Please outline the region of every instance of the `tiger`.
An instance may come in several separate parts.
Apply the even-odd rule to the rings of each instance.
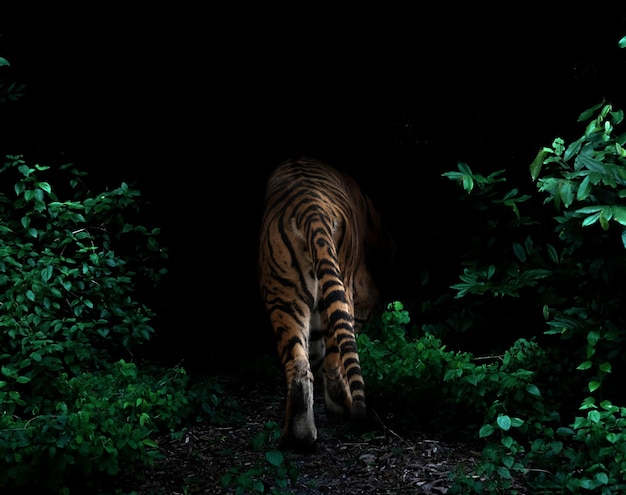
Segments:
[[[392,255],[395,245],[383,227],[380,214],[354,179],[323,161],[307,156],[281,163],[270,175],[266,185],[258,252],[258,275],[262,299],[271,324],[287,388],[284,420],[279,442],[280,447],[311,447],[317,443],[317,430],[314,415],[314,384],[323,385],[326,411],[336,415],[346,415],[356,420],[364,420],[367,415],[365,388],[356,342],[355,335],[371,317],[380,301],[380,294],[367,263],[368,254],[374,251]]]

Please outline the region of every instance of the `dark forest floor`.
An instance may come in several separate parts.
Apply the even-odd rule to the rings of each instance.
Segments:
[[[318,430],[318,442],[314,451],[303,453],[285,451],[283,464],[294,468],[298,478],[283,491],[277,490],[275,483],[276,479],[267,468],[264,475],[254,478],[264,484],[256,490],[246,490],[240,493],[253,494],[259,493],[307,495],[343,495],[446,494],[452,485],[452,474],[460,469],[471,475],[480,457],[480,446],[464,441],[457,441],[405,427],[397,430],[392,426],[393,418],[383,421],[376,416],[377,425],[365,433],[354,434],[354,429],[343,420],[325,416],[320,396],[315,407]],[[141,469],[120,479],[118,489],[140,495],[173,494],[201,494],[222,495],[235,493],[236,483],[223,487],[220,482],[229,469],[236,468],[240,474],[247,472],[258,466],[270,466],[265,459],[266,452],[275,448],[275,442],[270,441],[257,450],[253,446],[253,438],[264,429],[267,422],[280,422],[282,418],[282,380],[232,392],[243,413],[243,419],[225,427],[200,424],[190,427],[181,438],[174,439],[169,435],[161,437],[159,444],[166,457],[153,467]],[[525,493],[524,487],[518,486],[518,493]]]

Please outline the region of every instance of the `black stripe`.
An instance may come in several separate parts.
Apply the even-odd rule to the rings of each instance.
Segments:
[[[350,392],[354,392],[357,390],[365,390],[365,384],[360,380],[355,380],[351,382],[350,383]],[[355,401],[359,396],[353,398]]]

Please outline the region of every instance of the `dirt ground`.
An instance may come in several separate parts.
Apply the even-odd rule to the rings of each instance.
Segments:
[[[314,450],[306,453],[285,450],[283,464],[294,468],[298,478],[283,491],[279,491],[271,473],[255,477],[263,484],[241,492],[246,494],[347,495],[446,494],[452,484],[450,476],[458,468],[470,473],[480,457],[480,446],[469,443],[445,441],[435,435],[417,431],[396,431],[393,426],[378,418],[378,426],[364,434],[354,435],[343,419],[325,416],[321,397],[316,398],[316,418],[318,429],[318,442]],[[119,488],[128,492],[134,490],[138,495],[175,494],[203,494],[218,495],[235,494],[236,483],[223,487],[220,480],[233,467],[241,474],[259,466],[268,466],[265,454],[276,447],[276,442],[270,442],[255,450],[252,439],[264,429],[267,422],[282,422],[283,390],[281,380],[273,384],[261,384],[256,390],[240,390],[235,397],[244,414],[244,421],[236,422],[236,426],[215,426],[200,424],[189,428],[180,439],[163,436],[158,442],[166,457],[153,467],[121,477]]]

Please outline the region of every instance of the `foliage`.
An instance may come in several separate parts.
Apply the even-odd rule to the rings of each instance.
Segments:
[[[279,425],[271,420],[264,424],[263,429],[252,438],[252,448],[256,451],[266,449],[263,460],[256,462],[252,467],[237,465],[230,468],[220,481],[222,487],[233,486],[235,495],[254,494],[288,495],[293,492],[288,488],[296,483],[298,473],[296,467],[284,459],[283,453],[271,446],[276,445],[280,435]]]
[[[459,209],[473,218],[459,283],[455,285],[454,316],[410,328],[402,303],[391,304],[379,323],[357,338],[370,396],[378,394],[380,402],[401,401],[427,412],[421,420],[431,427],[444,419],[456,431],[469,427],[484,444],[481,462],[468,477],[461,469],[456,478],[455,493],[514,493],[521,481],[538,493],[623,493],[626,486],[624,420],[624,393],[619,377],[623,371],[626,318],[622,309],[626,294],[621,281],[626,277],[626,206],[626,134],[615,133],[624,115],[604,102],[581,114],[579,122],[587,122],[584,135],[567,146],[561,137],[541,150],[529,169],[534,193],[526,185],[508,187],[503,169],[486,176],[473,172],[467,164],[459,163],[458,171],[446,172],[442,176],[459,183],[465,192]],[[444,340],[463,334],[482,335],[490,354],[486,356],[447,350]],[[505,328],[518,339],[505,345],[494,336]],[[440,315],[451,311],[434,306]],[[450,303],[450,299],[439,298],[441,305]],[[445,410],[445,419],[435,412]]]
[[[189,383],[189,387],[186,391],[186,396],[191,404],[195,405],[193,409],[197,414],[194,421],[199,422],[207,421],[213,425],[232,425],[243,421],[243,416],[238,403],[233,399],[225,388],[226,378],[219,376],[214,376],[210,377],[199,377]]]
[[[24,93],[25,85],[10,81],[9,77],[5,76],[4,71],[0,76],[0,104],[18,100]],[[10,66],[10,64],[7,59],[0,57],[0,68],[6,68]]]
[[[469,435],[472,430],[478,431],[480,438],[500,435],[500,443],[486,446],[483,454],[486,461],[481,474],[488,480],[495,472],[504,478],[485,483],[499,489],[513,487],[513,473],[523,468],[515,456],[524,450],[516,439],[521,433],[535,435],[538,424],[552,424],[559,419],[552,400],[541,392],[550,382],[551,367],[544,352],[536,342],[520,339],[502,355],[479,358],[469,353],[447,350],[445,345],[426,330],[419,332],[408,327],[410,319],[401,302],[395,302],[388,305],[387,311],[382,315],[380,328],[368,328],[368,332],[357,335],[363,370],[370,395],[378,398],[381,403],[401,404],[409,410],[421,412],[422,427],[456,435]],[[417,415],[413,414],[406,420],[414,422]],[[377,332],[380,338],[372,338]]]
[[[190,410],[184,392],[188,380],[182,368],[147,374],[131,362],[135,350],[149,340],[154,331],[150,324],[153,313],[147,306],[131,297],[138,285],[154,286],[165,273],[166,251],[158,245],[159,230],[132,224],[129,219],[137,213],[139,192],[125,185],[93,196],[83,185],[85,174],[67,165],[56,171],[47,166],[29,165],[18,156],[8,158],[0,170],[3,179],[0,191],[0,284],[3,296],[0,308],[0,401],[3,405],[0,421],[0,455],[4,461],[0,482],[4,492],[40,482],[43,489],[68,493],[72,486],[88,485],[97,486],[102,476],[115,474],[125,464],[153,462],[159,455],[154,438],[159,428],[174,428]],[[63,199],[52,187],[51,178],[64,176],[68,177],[67,199]]]
[[[166,274],[167,250],[159,246],[159,228],[149,229],[137,223],[141,217],[141,193],[124,183],[112,190],[94,194],[87,188],[87,175],[70,164],[55,168],[26,162],[22,156],[8,156],[0,171],[0,285],[3,295],[0,304],[0,396],[0,456],[3,460],[0,483],[3,494],[38,490],[46,493],[99,492],[121,471],[133,471],[138,464],[150,465],[162,457],[156,439],[162,432],[181,437],[189,421],[208,421],[213,424],[231,423],[242,418],[236,402],[227,396],[219,377],[192,381],[181,366],[164,369],[142,360],[137,352],[155,333],[150,321],[155,315],[148,305],[152,291]],[[4,71],[0,80],[0,104],[19,99],[25,86],[9,82]],[[0,56],[0,68],[6,69],[10,63]]]

